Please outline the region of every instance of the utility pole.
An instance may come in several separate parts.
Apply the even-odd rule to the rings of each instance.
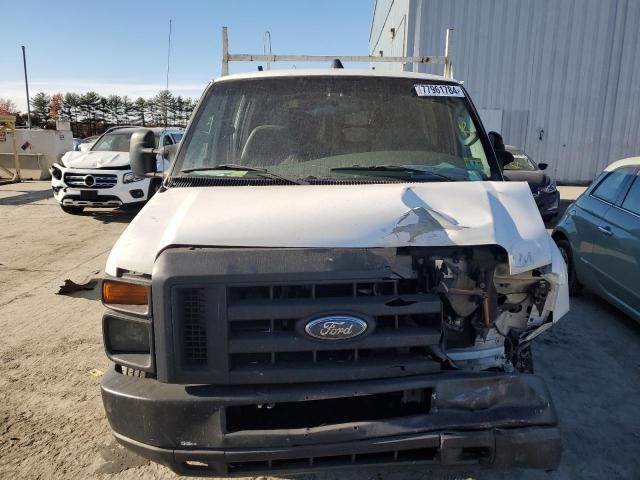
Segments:
[[[170,64],[171,42],[172,25],[172,21],[170,18],[169,23],[168,43],[167,56],[167,60],[166,83],[166,91],[168,95],[169,89],[169,84]],[[168,122],[168,98],[165,104],[165,113],[164,111],[165,128],[167,128]]]
[[[25,46],[21,46],[22,50],[23,62],[25,82],[26,93],[27,105],[28,115],[27,124],[29,129],[31,129],[31,116],[30,103],[29,92],[27,72]]]

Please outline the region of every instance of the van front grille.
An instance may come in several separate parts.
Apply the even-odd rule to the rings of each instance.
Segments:
[[[153,291],[163,293],[155,299],[170,299],[170,304],[154,303],[154,336],[169,353],[164,356],[176,365],[159,363],[160,379],[174,383],[215,385],[228,384],[271,384],[389,378],[437,372],[442,368],[439,352],[442,330],[442,303],[439,295],[431,293],[428,285],[413,278],[400,278],[388,266],[390,252],[373,249],[277,249],[180,247],[162,252],[157,262]],[[363,330],[338,338],[315,337],[309,329],[310,323],[341,315]]]
[[[204,288],[190,288],[188,289],[180,289],[178,296],[178,303],[182,313],[182,337],[184,361],[186,365],[199,365],[206,364],[207,360],[207,329],[206,312],[204,292]]]
[[[225,317],[208,313],[221,311],[213,298],[206,298],[206,287],[178,288],[177,301],[181,316],[183,360],[186,367],[206,366],[208,359],[208,335],[221,336],[226,330],[227,374],[231,383],[287,382],[291,378],[303,378],[311,372],[315,378],[343,378],[346,372],[365,377],[376,377],[381,367],[391,368],[400,376],[418,368],[422,373],[439,369],[439,364],[431,355],[431,348],[440,341],[441,305],[439,298],[433,294],[418,293],[413,283],[394,280],[375,282],[327,283],[279,285],[227,286]],[[303,331],[306,321],[334,312],[349,313],[369,320],[371,333],[349,340],[328,341],[312,338]]]

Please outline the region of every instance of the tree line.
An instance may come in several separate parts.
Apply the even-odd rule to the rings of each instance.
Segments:
[[[114,125],[169,126],[186,126],[196,103],[196,99],[174,96],[169,90],[163,90],[153,97],[132,99],[127,96],[112,95],[102,96],[96,92],[56,94],[52,95],[42,92],[36,93],[31,99],[31,127],[55,128],[55,120],[69,120],[74,137],[85,137],[99,134]],[[0,113],[17,115],[16,125],[27,125],[27,113],[18,111],[12,101],[0,99]]]

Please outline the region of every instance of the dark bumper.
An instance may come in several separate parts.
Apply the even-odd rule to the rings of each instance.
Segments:
[[[119,442],[141,455],[162,464],[183,475],[235,475],[300,473],[324,469],[421,463],[446,466],[555,469],[560,461],[561,447],[557,419],[547,390],[541,379],[532,375],[446,373],[387,380],[301,385],[210,387],[163,384],[155,380],[121,375],[111,368],[103,379],[102,394],[107,416]],[[431,388],[433,393],[429,414],[377,421],[327,425],[310,429],[237,431],[225,433],[225,408],[230,405],[315,400],[415,388]]]

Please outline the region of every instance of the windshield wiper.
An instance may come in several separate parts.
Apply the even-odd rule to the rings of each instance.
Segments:
[[[398,165],[386,165],[364,166],[356,166],[332,168],[330,171],[340,173],[356,173],[354,174],[362,173],[366,175],[368,173],[382,172],[383,173],[388,172],[392,173],[394,172],[414,174],[425,174],[448,181],[456,181],[459,179],[444,174],[435,172],[430,170]],[[378,175],[382,177],[386,175]]]
[[[295,179],[279,175],[264,169],[228,163],[230,164],[222,164],[211,167],[192,168],[181,170],[180,173],[189,173],[205,171],[223,170],[234,171],[241,171],[258,172],[264,176],[269,178],[282,180],[292,184],[305,185],[309,183],[301,179]]]

